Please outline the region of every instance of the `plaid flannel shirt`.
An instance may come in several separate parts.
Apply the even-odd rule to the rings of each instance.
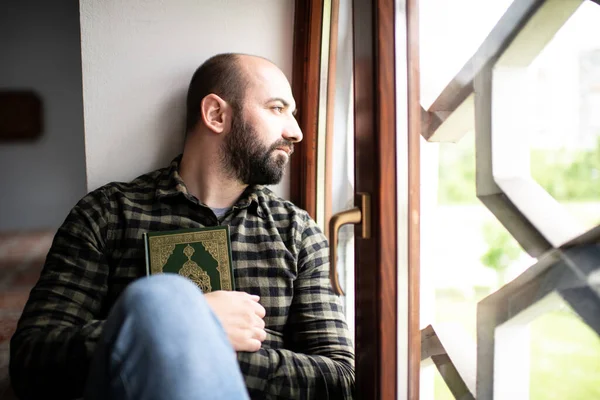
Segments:
[[[268,336],[259,352],[238,352],[238,361],[251,397],[263,399],[326,399],[351,398],[354,387],[354,352],[340,302],[331,290],[328,275],[328,246],[325,237],[306,212],[279,198],[263,186],[249,186],[234,207],[219,221],[212,211],[189,194],[178,173],[179,156],[167,167],[139,177],[128,183],[110,183],[86,195],[71,211],[55,236],[38,283],[33,288],[11,343],[10,370],[13,387],[22,398],[66,399],[81,396],[92,356],[105,319],[116,300],[130,282],[146,274],[142,232],[224,225],[230,225],[235,279],[237,290],[259,295],[266,312],[265,320]]]

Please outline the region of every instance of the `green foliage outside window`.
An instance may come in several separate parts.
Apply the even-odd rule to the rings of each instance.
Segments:
[[[579,202],[600,201],[600,135],[594,148],[587,150],[545,149],[532,149],[530,156],[531,176],[557,200],[563,202]],[[439,181],[438,200],[440,204],[474,204],[478,202],[475,190],[475,169],[474,136],[470,134],[455,144],[440,144],[439,159]],[[508,266],[520,256],[522,250],[514,239],[498,222],[484,224],[482,233],[489,248],[481,257],[482,264],[497,271],[499,285],[506,283],[504,275]]]
[[[600,135],[596,147],[589,150],[541,149],[535,149],[531,151],[531,176],[556,199],[561,202],[600,201]],[[440,204],[466,204],[478,202],[475,192],[475,160],[473,136],[469,135],[455,144],[440,144],[439,184],[438,200]]]
[[[506,274],[508,267],[522,255],[522,249],[516,241],[496,220],[492,222],[488,222],[483,225],[483,235],[485,240],[488,245],[488,249],[481,257],[482,264],[495,270],[497,275],[497,284],[499,288],[506,283]]]
[[[538,183],[548,191],[558,201],[572,202],[585,201],[600,201],[600,137],[598,137],[596,147],[590,150],[534,150],[531,154],[531,173]]]
[[[530,400],[599,398],[600,392],[597,383],[600,376],[600,368],[597,360],[600,355],[600,338],[574,314],[566,315],[564,311],[552,311],[532,325],[531,331]],[[558,149],[533,149],[530,154],[531,176],[557,200],[562,203],[594,202],[600,204],[600,135],[595,148],[574,150]],[[474,139],[472,133],[455,144],[440,144],[439,159],[438,203],[442,205],[478,204],[475,189],[475,168]],[[488,249],[479,257],[483,265],[496,271],[499,286],[506,283],[506,273],[509,266],[520,257],[523,251],[515,240],[496,219],[483,224],[481,232]],[[440,312],[435,321],[445,319],[455,321],[466,316],[472,316],[473,305],[467,300],[456,299],[452,302],[447,299],[439,305]],[[440,376],[436,375],[435,398],[439,400],[453,398]],[[565,382],[578,382],[574,385],[562,384]],[[599,218],[595,214],[589,218]]]

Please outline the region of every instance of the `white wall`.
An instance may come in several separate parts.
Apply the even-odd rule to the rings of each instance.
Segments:
[[[81,59],[78,6],[76,2],[63,1],[51,2],[40,0],[21,0],[17,1],[2,1],[0,5],[0,90],[26,89],[36,91],[43,102],[44,114],[44,131],[42,136],[34,142],[0,143],[0,231],[51,228],[56,228],[62,223],[70,208],[86,193],[81,76]]]
[[[165,165],[181,151],[184,132],[185,94],[192,74],[199,65],[212,55],[225,52],[242,52],[264,56],[278,65],[291,81],[294,0],[104,0],[80,0],[85,124],[85,138],[88,190],[114,180],[127,181],[141,174]],[[289,181],[287,177],[275,190],[284,197],[289,196]]]

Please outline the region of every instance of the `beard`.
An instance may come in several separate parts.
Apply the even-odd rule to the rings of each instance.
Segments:
[[[281,139],[269,146],[264,145],[260,140],[257,130],[244,119],[240,110],[234,113],[231,130],[224,140],[221,151],[223,164],[231,177],[249,185],[269,185],[278,184],[283,176],[288,157],[276,153],[278,148],[286,148],[290,150],[290,156],[293,151],[293,144],[290,140]]]

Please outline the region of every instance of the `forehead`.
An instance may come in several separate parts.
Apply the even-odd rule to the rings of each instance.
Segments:
[[[280,98],[286,101],[290,104],[295,105],[290,84],[283,72],[273,64],[265,60],[254,61],[250,62],[241,61],[245,67],[249,83],[247,90],[247,100],[265,101],[272,98]]]

